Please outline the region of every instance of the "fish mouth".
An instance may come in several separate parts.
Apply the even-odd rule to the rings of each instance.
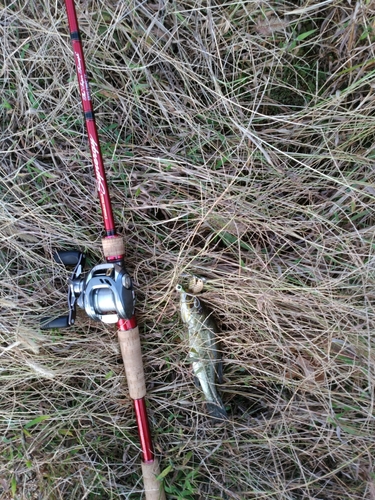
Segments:
[[[207,278],[200,276],[195,275],[191,273],[181,273],[179,277],[179,279],[183,282],[183,286],[187,285],[186,286],[186,290],[193,294],[198,294],[198,293],[202,292],[203,289],[206,282],[207,282]]]

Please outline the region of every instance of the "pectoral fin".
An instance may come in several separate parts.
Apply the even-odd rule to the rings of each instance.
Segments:
[[[201,386],[200,382],[197,376],[194,375],[193,380],[194,380],[194,384],[197,388],[202,389]]]
[[[223,363],[221,357],[217,363],[216,363],[215,367],[215,371],[216,379],[218,384],[222,384],[223,382]]]

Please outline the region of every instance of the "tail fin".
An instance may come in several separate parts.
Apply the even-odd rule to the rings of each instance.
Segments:
[[[223,404],[220,402],[222,404],[211,403],[213,402],[207,402],[206,405],[208,414],[210,415],[212,419],[219,421],[222,421],[227,419],[228,418],[227,413],[225,409]]]

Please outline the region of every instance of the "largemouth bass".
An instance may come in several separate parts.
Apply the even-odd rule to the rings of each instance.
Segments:
[[[216,339],[217,327],[212,316],[196,296],[187,293],[181,285],[177,285],[176,289],[180,295],[180,310],[182,321],[187,325],[189,344],[189,357],[192,363],[193,371],[199,383],[207,401],[207,410],[212,418],[222,420],[227,418],[227,413],[220,397],[217,392],[216,385],[220,360]]]

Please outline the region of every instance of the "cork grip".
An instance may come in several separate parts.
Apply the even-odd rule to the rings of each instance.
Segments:
[[[125,251],[123,239],[121,236],[115,236],[113,237],[107,237],[102,239],[102,243],[103,253],[105,258],[110,257],[115,257],[120,256],[125,254]]]
[[[140,339],[138,327],[126,331],[118,330],[118,337],[128,385],[131,399],[139,399],[145,397],[146,391],[144,372],[142,359]]]
[[[142,469],[146,500],[166,500],[165,494],[163,486],[161,482],[157,480],[157,477],[160,473],[159,465],[156,459],[151,463],[142,463]]]

